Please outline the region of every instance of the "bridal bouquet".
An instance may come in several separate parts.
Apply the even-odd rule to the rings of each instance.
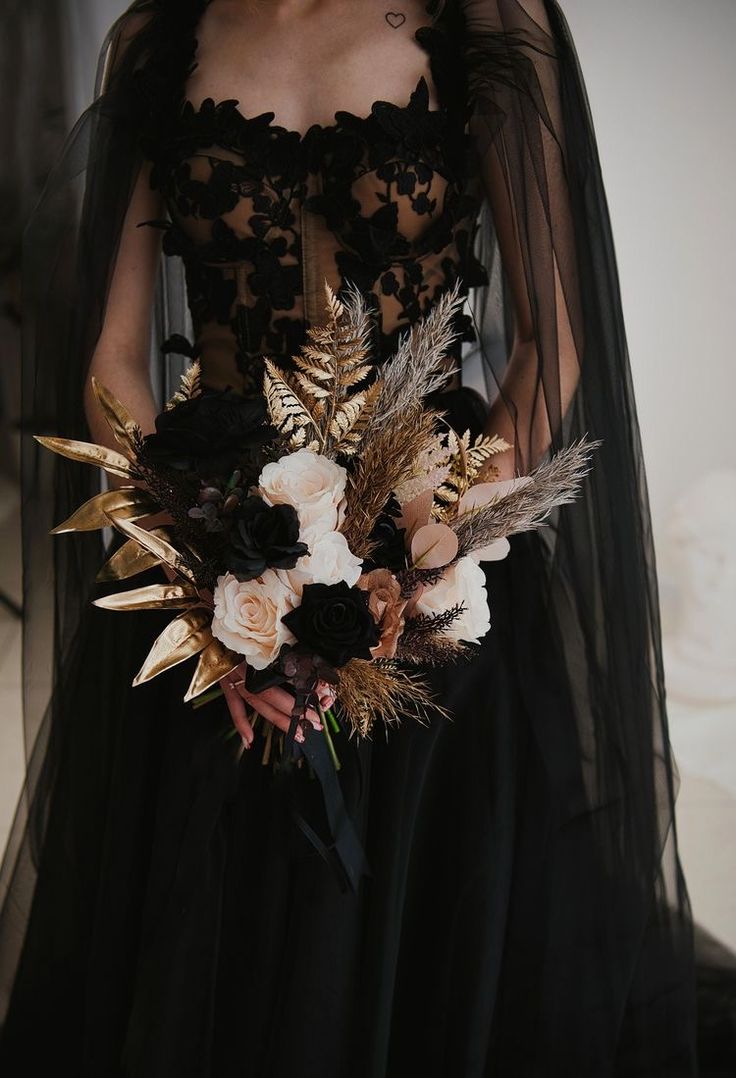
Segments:
[[[170,582],[136,587],[96,600],[99,606],[121,611],[155,608],[179,611],[155,641],[133,684],[143,683],[186,659],[199,657],[185,700],[204,699],[218,691],[218,681],[246,660],[250,691],[281,683],[295,695],[292,725],[301,723],[319,680],[332,686],[347,730],[366,737],[377,717],[389,723],[409,714],[422,719],[434,705],[420,668],[451,662],[470,652],[491,626],[482,561],[506,556],[510,534],[540,526],[554,506],[573,500],[588,469],[592,443],[583,441],[561,452],[528,476],[507,482],[477,482],[493,456],[512,448],[499,436],[461,437],[443,424],[441,413],[424,407],[426,397],[445,383],[457,293],[449,294],[404,339],[394,357],[378,368],[369,359],[370,317],[357,291],[339,299],[327,288],[327,323],[309,331],[308,341],[287,371],[267,359],[262,399],[244,399],[231,391],[203,391],[196,362],[184,376],[179,390],[156,421],[156,432],[145,437],[124,406],[96,381],[93,389],[121,451],[61,438],[38,438],[45,447],[72,459],[95,464],[129,484],[97,494],[54,531],[58,533],[114,526],[126,539],[100,572],[100,581],[123,581],[157,565],[167,567]],[[149,530],[135,522],[161,512],[168,523]]]

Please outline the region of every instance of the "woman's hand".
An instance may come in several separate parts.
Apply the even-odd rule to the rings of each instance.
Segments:
[[[220,681],[233,723],[240,734],[245,748],[250,748],[254,738],[254,732],[247,715],[246,703],[250,705],[259,715],[282,731],[288,732],[294,700],[293,695],[281,687],[273,687],[256,694],[248,691],[245,686],[245,677],[247,666],[244,662]],[[318,682],[316,689],[320,705],[323,711],[333,705],[335,699],[332,687],[324,682]],[[309,707],[305,713],[305,717],[316,730],[321,730],[322,726],[318,713]],[[304,731],[298,726],[295,739],[300,742],[304,742]]]
[[[290,726],[294,697],[283,688],[274,687],[257,694],[251,693],[245,688],[246,665],[245,661],[220,681],[233,723],[240,734],[245,748],[250,748],[254,738],[253,727],[247,716],[246,703],[265,719],[286,733]],[[335,700],[332,688],[325,682],[318,682],[316,690],[320,705],[323,711],[331,707]],[[148,530],[173,522],[168,514],[161,513],[141,519],[138,524]],[[316,730],[321,730],[322,726],[318,713],[309,707],[304,715]],[[163,563],[162,568],[170,583],[178,579],[177,574]],[[304,742],[304,731],[298,727],[294,738],[300,742]]]

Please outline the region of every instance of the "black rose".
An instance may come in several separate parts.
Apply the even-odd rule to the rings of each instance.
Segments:
[[[308,547],[299,540],[299,522],[296,510],[290,505],[269,506],[259,496],[250,496],[244,500],[233,517],[225,558],[226,567],[241,580],[250,580],[260,575],[266,568],[287,569],[293,568],[299,558],[309,553]]]
[[[144,438],[144,456],[149,462],[187,471],[195,471],[202,476],[227,476],[241,464],[245,452],[265,443],[273,432],[266,424],[267,410],[264,398],[247,399],[229,389],[221,392],[205,392],[162,413],[155,419],[156,432]]]
[[[366,559],[363,568],[364,572],[371,568],[383,567],[388,568],[395,572],[406,568],[405,531],[398,526],[397,520],[401,515],[401,508],[396,498],[392,495],[381,514],[377,518],[369,538],[374,548],[374,555]]]
[[[283,622],[300,642],[336,666],[342,666],[351,658],[371,659],[370,648],[379,644],[380,632],[368,608],[368,593],[342,582],[333,585],[315,584],[305,585],[300,606],[282,617]]]

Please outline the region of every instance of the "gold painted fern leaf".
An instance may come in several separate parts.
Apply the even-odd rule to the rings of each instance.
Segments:
[[[300,354],[293,357],[294,373],[285,373],[267,359],[264,389],[272,422],[292,448],[306,447],[333,455],[355,453],[368,426],[378,395],[371,378],[375,367],[369,360],[370,319],[364,303],[356,293],[343,303],[326,283],[326,320],[323,325],[311,327]]]
[[[499,435],[480,436],[466,449],[466,465],[469,481],[472,484],[480,473],[484,464],[493,456],[511,449],[512,445]]]
[[[315,433],[319,436],[319,432],[309,408],[301,399],[293,387],[272,360],[265,359],[264,393],[271,421],[293,450],[301,448],[319,449],[321,440],[309,436]]]
[[[166,404],[164,410],[167,411],[197,396],[201,393],[201,371],[199,361],[194,361],[181,376],[179,388],[172,397]]]
[[[450,431],[449,444],[452,452],[449,475],[436,492],[435,496],[437,504],[435,515],[440,519],[444,520],[451,516],[451,510],[459,501],[476,479],[486,461],[492,456],[512,448],[511,444],[499,435],[488,436],[480,435],[471,443],[470,432],[466,431],[461,437]]]

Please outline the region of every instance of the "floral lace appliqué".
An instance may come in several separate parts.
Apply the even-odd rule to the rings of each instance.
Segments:
[[[468,180],[462,151],[444,110],[430,108],[428,84],[422,77],[405,106],[377,100],[365,118],[337,111],[333,125],[314,125],[303,135],[276,125],[272,112],[247,118],[234,101],[204,101],[198,108],[184,101],[173,124],[158,127],[144,148],[153,163],[151,185],[164,194],[170,217],[152,224],[164,229],[164,253],[184,259],[196,348],[201,355],[205,380],[236,385],[243,393],[259,392],[264,353],[286,358],[302,344],[308,319],[308,272],[328,277],[337,288],[351,281],[368,296],[376,317],[377,345],[381,355],[391,354],[403,329],[415,322],[459,277],[466,289],[485,281],[483,270],[471,252],[480,199]],[[466,339],[472,335],[467,323],[460,326]]]

